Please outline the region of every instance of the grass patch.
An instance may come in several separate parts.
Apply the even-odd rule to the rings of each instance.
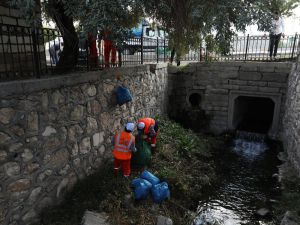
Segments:
[[[171,199],[160,204],[154,204],[151,198],[138,202],[133,202],[130,206],[125,202],[125,196],[133,193],[130,187],[130,181],[126,180],[121,177],[115,178],[113,175],[113,166],[111,162],[106,163],[94,174],[85,178],[76,184],[73,190],[66,195],[64,200],[60,205],[44,210],[41,215],[42,221],[41,225],[73,225],[80,224],[84,211],[89,210],[108,213],[111,225],[119,225],[156,224],[157,215],[164,215],[172,218],[174,223],[179,225],[190,224],[193,217],[189,210],[195,210],[199,199],[202,197],[203,193],[211,187],[217,179],[213,162],[212,157],[214,149],[218,148],[224,144],[222,138],[217,138],[210,136],[198,135],[165,118],[158,118],[161,122],[158,140],[157,152],[152,158],[152,162],[148,169],[162,180],[168,182],[171,190]],[[132,171],[131,178],[138,177],[143,169]]]

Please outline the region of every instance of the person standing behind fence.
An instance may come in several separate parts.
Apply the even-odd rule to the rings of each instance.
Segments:
[[[275,12],[273,16],[273,18],[271,22],[270,37],[270,44],[269,48],[270,52],[270,57],[271,61],[273,56],[273,59],[276,59],[277,51],[281,36],[284,37],[284,22],[282,16],[281,18],[278,12]]]
[[[109,30],[105,30],[104,33],[103,37],[104,41],[104,52],[105,68],[109,68],[110,66],[110,52],[111,54],[111,62],[112,66],[115,66],[116,62],[116,51],[117,51],[115,46],[112,40],[113,40],[112,36],[112,32]]]
[[[52,63],[56,65],[58,63],[61,51],[61,46],[63,46],[63,42],[60,42],[60,39],[56,39],[58,38],[54,39],[52,44],[50,45],[49,49],[50,59]]]
[[[88,42],[89,58],[89,62],[90,68],[96,68],[98,64],[98,56],[96,44],[96,39],[94,35],[93,36],[92,32],[88,32]]]

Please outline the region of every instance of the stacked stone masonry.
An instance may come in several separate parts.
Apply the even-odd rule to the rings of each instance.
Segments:
[[[297,61],[294,65],[291,73],[289,77],[288,86],[287,97],[286,106],[285,104],[286,109],[283,121],[284,132],[283,133],[283,139],[284,147],[288,154],[288,158],[297,171],[300,177],[300,52],[299,52]]]
[[[170,94],[170,109],[169,113],[172,117],[176,117],[176,113],[181,113],[183,109],[192,109],[188,99],[190,95],[197,92],[201,97],[201,101],[200,106],[210,118],[210,130],[216,133],[219,133],[231,129],[229,119],[233,113],[231,103],[235,97],[239,95],[263,97],[269,97],[278,102],[281,106],[278,113],[278,118],[282,118],[284,111],[284,104],[279,103],[285,102],[288,78],[291,68],[292,63],[266,62],[246,62],[215,62],[211,63],[193,63],[182,69],[174,68],[169,68],[171,90],[169,90]],[[275,136],[279,135],[281,130],[281,126],[274,128]]]
[[[116,69],[39,80],[33,80],[5,83],[0,83],[0,224],[7,225],[27,225],[36,221],[40,210],[59,201],[67,190],[71,189],[78,180],[94,172],[104,160],[111,159],[111,139],[116,130],[121,129],[127,121],[135,121],[144,116],[152,116],[166,112],[167,91],[167,70],[166,65],[159,65],[151,66],[147,65],[129,68]],[[133,96],[133,101],[121,106],[116,105],[115,90],[119,85],[124,85],[129,88]]]

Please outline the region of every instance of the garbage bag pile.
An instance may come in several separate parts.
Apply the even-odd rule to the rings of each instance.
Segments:
[[[132,96],[128,88],[127,88],[123,86],[119,86],[116,91],[117,99],[117,104],[121,105],[120,106],[128,102],[132,101]]]
[[[139,200],[146,199],[151,192],[151,194],[152,198],[155,203],[160,203],[164,201],[166,199],[170,198],[170,191],[167,182],[160,182],[159,178],[158,178],[148,171],[146,169],[140,176],[140,178],[134,179],[131,184],[134,189],[134,195],[136,200]]]

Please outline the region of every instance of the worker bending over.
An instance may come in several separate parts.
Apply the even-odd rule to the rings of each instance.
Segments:
[[[152,118],[143,118],[139,120],[138,121],[138,126],[137,124],[138,132],[143,134],[143,139],[149,143],[151,144],[151,149],[152,153],[154,153],[156,149],[157,140],[158,128],[158,123]]]

